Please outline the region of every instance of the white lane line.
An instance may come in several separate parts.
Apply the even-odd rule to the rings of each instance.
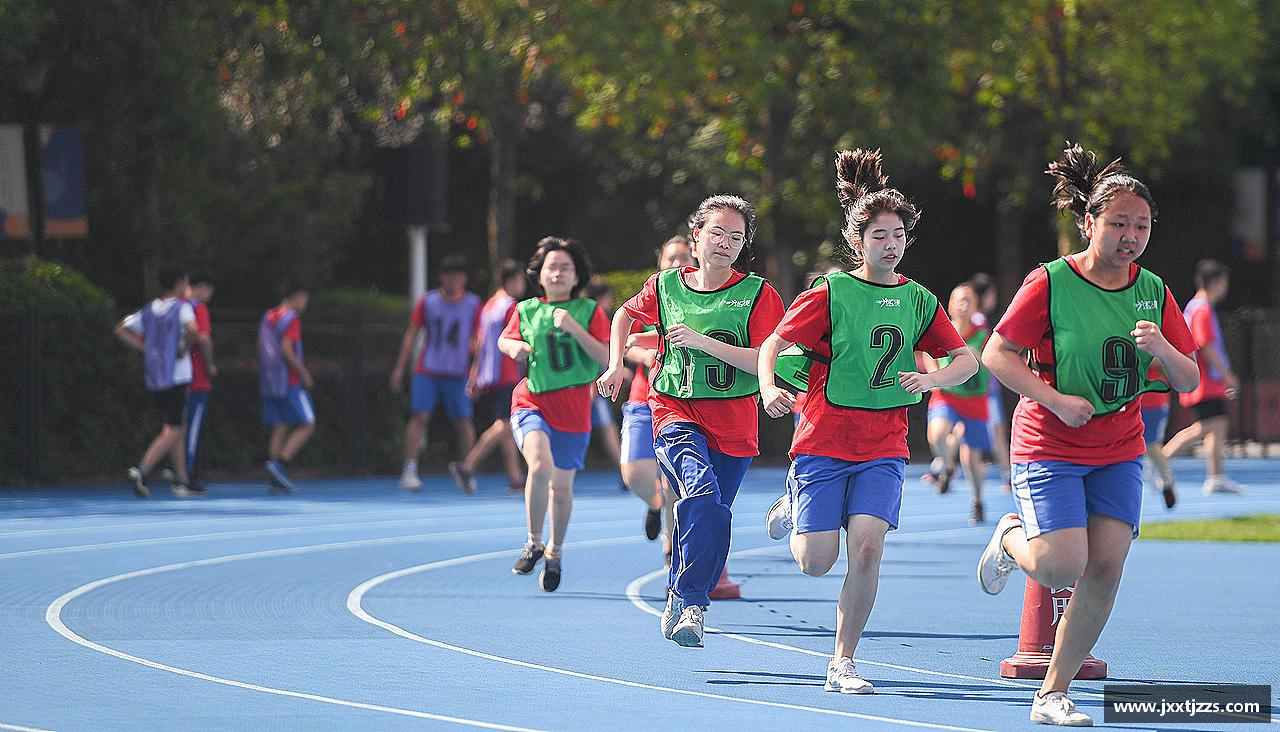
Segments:
[[[107,647],[83,637],[64,624],[61,615],[66,605],[77,598],[102,587],[128,580],[173,571],[253,559],[296,555],[323,551],[430,540],[442,535],[423,535],[419,534],[242,553],[159,566],[116,575],[84,584],[62,595],[47,607],[45,621],[53,630],[69,640],[92,650],[137,664],[172,673],[223,685],[270,694],[348,707],[489,729],[534,732],[526,728],[366,703],[259,685],[215,676],[164,664]],[[493,553],[510,556],[513,550]]]
[[[408,640],[490,661],[587,680],[652,691],[796,711],[922,728],[974,732],[973,728],[937,724],[880,716],[739,697],[668,687],[574,671],[491,654],[427,638],[375,617],[364,610],[362,603],[364,596],[371,590],[384,583],[423,572],[508,556],[510,552],[487,552],[419,565],[398,570],[375,577],[354,588],[348,595],[347,608],[357,618]],[[613,539],[590,540],[569,544],[577,548],[637,542],[640,537],[622,537]]]
[[[419,520],[404,520],[317,525],[195,534],[48,548],[5,553],[0,553],[0,559],[18,558],[87,551],[98,549],[116,548],[201,541],[211,539],[305,533],[318,530],[330,530],[420,524]],[[432,535],[453,538],[471,536],[486,536],[498,534],[515,534],[523,529],[519,527],[498,528],[439,533]],[[634,520],[614,520],[574,524],[583,527],[614,527],[635,524]]]
[[[240,516],[230,507],[227,513],[200,519],[97,524],[26,530],[0,531],[0,538],[20,537],[96,531],[116,531],[138,528],[153,528],[198,525],[214,523],[262,521],[280,520],[281,515]],[[359,512],[355,516],[372,519],[387,516],[408,520],[415,519],[427,525],[446,523],[454,519],[450,517],[441,518],[441,510],[456,506],[466,509],[465,516],[470,520],[475,519],[474,507],[463,504],[421,504],[393,510]],[[354,514],[350,511],[291,513],[290,518],[311,518],[323,520],[335,517],[349,518]],[[616,510],[611,507],[585,507],[574,515],[616,515]],[[498,517],[510,514],[517,506],[514,501],[511,505],[496,504],[491,507],[503,509],[487,515]],[[121,515],[78,515],[77,519],[95,518],[118,519]],[[14,521],[49,521],[54,519],[40,517],[36,518],[10,519]]]
[[[39,728],[34,728],[0,722],[0,730],[13,730],[17,732],[53,732],[50,730],[46,730]]]

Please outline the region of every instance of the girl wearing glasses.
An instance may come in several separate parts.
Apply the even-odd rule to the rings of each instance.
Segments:
[[[553,592],[562,580],[561,552],[572,508],[574,476],[582,468],[591,430],[592,383],[608,356],[609,322],[602,309],[592,300],[579,296],[591,277],[591,266],[583,247],[577,242],[549,236],[540,241],[527,269],[528,276],[539,284],[544,295],[519,302],[498,341],[498,348],[509,357],[528,366],[527,376],[516,385],[512,397],[512,432],[529,468],[525,491],[528,539],[512,569],[515,574],[528,574],[545,558],[540,584],[544,591]],[[541,535],[550,502],[550,543],[544,545]]]
[[[907,458],[907,407],[920,401],[925,390],[961,384],[978,370],[977,361],[931,292],[895,271],[912,240],[908,236],[920,213],[899,191],[887,187],[879,151],[840,151],[836,157],[837,191],[845,216],[843,257],[852,269],[825,275],[824,281],[799,295],[760,350],[758,376],[762,402],[767,414],[775,419],[790,414],[796,396],[774,385],[775,363],[780,352],[796,344],[814,353],[806,399],[793,440],[786,494],[773,503],[767,522],[769,537],[779,540],[791,532],[790,549],[801,572],[814,577],[826,574],[839,559],[843,527],[849,567],[838,599],[835,653],[827,668],[825,690],[850,694],[873,694],[873,685],[859,676],[852,657],[875,600],[885,534],[897,527]],[[952,359],[945,367],[930,373],[918,373],[914,351]]]
[[[658,363],[652,375],[650,396],[656,457],[679,499],[674,508],[674,547],[668,581],[668,598],[661,625],[663,636],[683,646],[703,645],[703,613],[728,557],[731,527],[731,507],[751,458],[758,454],[757,389],[753,376],[759,344],[770,334],[784,310],[779,294],[763,278],[749,273],[749,249],[755,222],[755,210],[744,198],[719,194],[703,200],[691,218],[694,255],[700,265],[669,269],[654,275],[613,317],[608,369],[597,382],[601,395],[616,399],[623,376],[623,351],[634,321],[655,326],[660,334]]]

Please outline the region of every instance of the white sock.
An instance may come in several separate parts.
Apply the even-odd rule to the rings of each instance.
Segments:
[[[536,533],[530,532],[527,537],[527,541],[535,544],[540,546],[544,544],[543,543],[541,538],[540,533]]]
[[[555,557],[559,557],[562,552],[562,545],[550,544],[546,548],[545,552],[546,556]]]
[[[417,459],[406,459],[404,462],[403,472],[411,472],[415,474],[418,472],[418,463]]]

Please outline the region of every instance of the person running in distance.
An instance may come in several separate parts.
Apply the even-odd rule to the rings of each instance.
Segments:
[[[592,384],[607,358],[608,320],[597,303],[581,295],[591,277],[591,264],[582,245],[573,240],[547,236],[540,241],[526,271],[544,295],[520,302],[498,341],[499,348],[512,359],[527,364],[528,376],[517,384],[513,394],[512,432],[529,468],[525,492],[528,538],[511,571],[517,574],[530,574],[541,559],[540,587],[551,593],[561,584],[563,547],[572,508],[574,476],[583,466],[591,429]],[[541,537],[550,502],[550,542],[544,545]]]
[[[314,433],[316,418],[309,391],[314,385],[313,377],[304,363],[301,335],[301,316],[309,304],[309,289],[298,280],[289,280],[281,289],[281,299],[278,306],[265,312],[259,327],[259,371],[263,423],[271,429],[269,444],[269,458],[265,465],[273,492],[292,493],[297,491],[297,486],[288,474],[288,465]]]
[[[826,671],[825,690],[849,694],[873,694],[874,686],[860,676],[852,658],[875,601],[886,532],[898,526],[907,458],[907,407],[920,401],[926,390],[963,383],[978,370],[976,358],[957,333],[934,295],[896,271],[912,241],[909,235],[920,213],[900,192],[887,186],[879,151],[844,150],[836,155],[837,191],[845,219],[842,255],[852,269],[825,275],[822,282],[801,294],[760,349],[758,379],[764,411],[775,420],[791,413],[796,395],[775,385],[775,363],[780,353],[796,344],[814,354],[808,377],[808,395],[791,445],[787,492],[771,506],[765,523],[770,538],[781,539],[790,532],[790,550],[802,573],[812,576],[826,575],[839,559],[842,542],[846,545],[848,568],[837,603],[835,649]],[[915,351],[952,360],[931,374],[917,372]]]
[[[190,487],[195,490],[203,490],[201,481],[197,480],[200,439],[202,435],[212,388],[212,380],[217,376],[218,370],[214,362],[211,323],[208,304],[214,294],[215,282],[209,273],[199,272],[190,278],[187,301],[193,308],[197,330],[197,334],[191,354],[193,376],[187,395],[185,411],[185,431],[184,435],[187,471]]]
[[[391,389],[398,394],[403,388],[404,372],[419,335],[423,333],[423,347],[415,365],[411,390],[410,415],[405,428],[404,459],[400,481],[401,488],[410,491],[421,490],[418,462],[425,432],[433,410],[441,406],[454,427],[460,460],[448,463],[449,470],[460,492],[470,495],[476,492],[475,477],[463,463],[476,442],[472,418],[472,402],[467,393],[467,381],[481,304],[480,297],[467,291],[467,263],[464,257],[452,254],[443,260],[437,289],[424,293],[413,308],[390,379]]]
[[[493,421],[479,437],[474,446],[461,462],[465,474],[474,474],[479,463],[496,447],[501,452],[508,478],[508,492],[523,494],[525,483],[511,429],[512,396],[515,386],[523,376],[522,366],[498,349],[498,339],[515,310],[516,303],[524,297],[528,283],[524,267],[513,260],[503,260],[499,268],[499,288],[481,308],[473,351],[475,355],[467,386],[468,393],[484,413],[491,413]]]
[[[654,326],[645,326],[636,321],[627,340],[626,360],[635,366],[626,401],[622,407],[621,448],[621,473],[627,488],[647,505],[644,527],[645,537],[652,541],[662,536],[665,561],[669,566],[672,553],[672,534],[674,495],[664,477],[659,473],[654,443],[653,416],[648,401],[650,393],[649,371],[657,365],[657,333]],[[658,271],[694,266],[692,248],[687,237],[679,235],[668,240],[658,249]]]
[[[1020,568],[1043,587],[1060,588],[1076,583],[1072,599],[1058,623],[1051,661],[1029,712],[1032,722],[1057,725],[1091,725],[1090,717],[1077,709],[1067,694],[1071,682],[1102,631],[1113,607],[1124,563],[1140,523],[1142,493],[1143,423],[1136,399],[1145,391],[1195,389],[1200,375],[1192,356],[1196,346],[1171,293],[1159,277],[1134,263],[1146,250],[1157,212],[1149,187],[1128,173],[1118,160],[1101,167],[1094,153],[1071,143],[1046,171],[1057,179],[1052,201],[1058,210],[1071,213],[1088,248],[1038,267],[1027,276],[984,349],[983,362],[1004,385],[1022,395],[1013,417],[1011,450],[1013,490],[1018,511],[1001,517],[977,567],[978,579],[985,593],[1000,593],[1013,570]],[[1159,361],[1168,382],[1149,379],[1151,365]]]
[[[171,488],[172,495],[181,498],[202,497],[204,490],[189,484],[183,439],[184,410],[188,386],[193,378],[189,346],[198,338],[195,313],[186,298],[189,281],[186,269],[173,265],[165,265],[158,270],[163,293],[146,306],[127,316],[115,326],[114,333],[121,342],[143,353],[144,377],[147,390],[151,393],[162,419],[162,428],[149,445],[140,462],[126,471],[129,482],[138,498],[151,498],[147,481],[150,473],[167,455],[176,479]]]
[[[1194,422],[1170,438],[1163,450],[1165,458],[1171,458],[1202,439],[1205,449],[1207,476],[1201,491],[1207,496],[1216,493],[1242,494],[1247,489],[1223,472],[1224,449],[1229,430],[1228,401],[1239,397],[1239,380],[1231,368],[1222,340],[1222,334],[1215,308],[1225,297],[1229,288],[1229,269],[1217,260],[1207,259],[1198,262],[1195,273],[1196,293],[1184,309],[1184,317],[1197,343],[1200,381],[1197,389],[1179,396],[1180,405],[1191,410],[1195,418]]]
[[[959,442],[958,455],[971,487],[970,525],[978,525],[985,521],[982,493],[984,475],[983,456],[993,450],[988,427],[988,391],[989,373],[979,365],[978,372],[960,385],[940,387],[931,392],[928,410],[928,438],[935,457],[929,471],[936,477],[936,491],[943,493],[957,465],[948,461],[956,457],[952,443]],[[973,323],[972,315],[976,313],[977,298],[969,284],[960,284],[952,290],[947,308],[951,324],[978,358],[988,336],[988,330]],[[949,357],[944,357],[933,364],[939,367],[949,362]]]
[[[679,499],[674,508],[674,549],[668,580],[668,600],[660,623],[663,636],[686,648],[703,646],[704,614],[728,558],[732,524],[731,508],[751,458],[758,454],[757,387],[753,378],[759,345],[773,331],[784,309],[779,294],[765,279],[749,273],[750,245],[755,229],[755,210],[746,200],[734,195],[717,195],[703,200],[693,215],[694,254],[699,266],[665,270],[650,277],[641,290],[613,316],[608,369],[597,382],[601,395],[616,400],[625,375],[624,350],[634,322],[658,327],[660,368],[651,376],[650,404],[655,430],[654,446],[658,460]]]

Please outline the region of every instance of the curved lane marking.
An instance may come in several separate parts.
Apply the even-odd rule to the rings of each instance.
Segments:
[[[668,687],[574,671],[495,655],[427,638],[375,617],[363,609],[362,600],[368,592],[381,584],[415,574],[491,559],[510,556],[508,551],[476,554],[409,567],[374,577],[353,589],[347,599],[347,609],[359,619],[412,641],[490,661],[587,680],[652,691],[760,706],[923,728],[975,732],[974,728],[945,725],[828,709],[746,698]],[[567,545],[579,548],[641,541],[639,537],[620,537],[615,539],[588,540]]]

